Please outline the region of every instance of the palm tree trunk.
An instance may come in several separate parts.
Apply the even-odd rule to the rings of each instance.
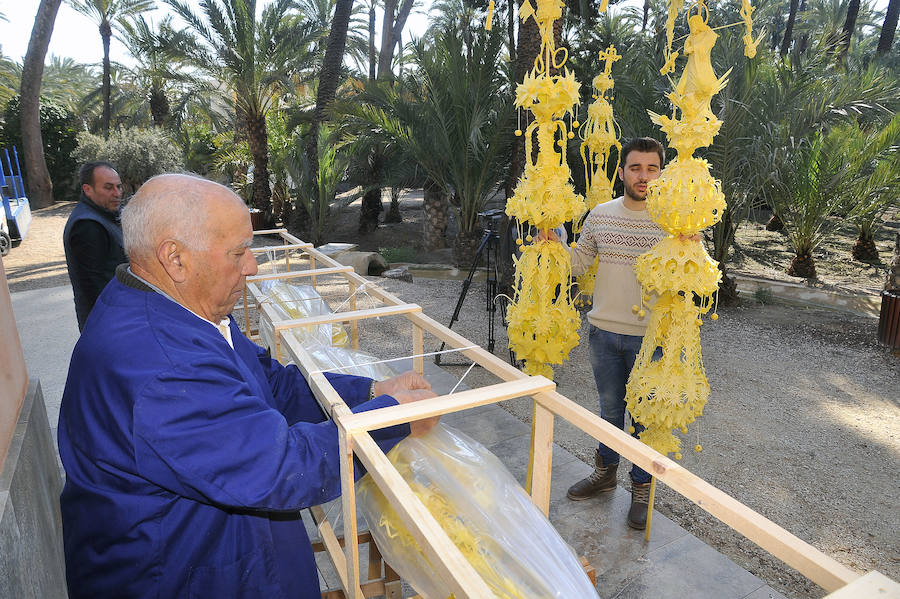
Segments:
[[[790,0],[790,5],[789,14],[781,47],[780,53],[781,57],[785,57],[789,51],[792,39],[793,30],[799,5],[799,0]]]
[[[366,234],[377,229],[380,215],[382,211],[382,190],[380,185],[382,177],[382,170],[384,159],[380,152],[376,149],[373,153],[368,171],[368,181],[369,187],[362,199],[358,230],[359,234]]]
[[[648,23],[649,17],[650,4],[650,0],[644,0],[642,24],[641,31],[644,32]]]
[[[265,117],[261,115],[247,115],[248,135],[248,142],[254,166],[251,206],[264,211],[269,210],[271,205],[271,195],[268,166],[268,138]]]
[[[845,57],[849,49],[852,35],[856,27],[856,23],[860,7],[860,0],[850,0],[848,4],[847,15],[842,29],[841,42],[841,46],[839,49],[839,58]]]
[[[879,55],[884,55],[890,51],[894,38],[900,16],[900,0],[890,0],[887,9],[876,52]]]
[[[170,110],[169,102],[164,90],[157,88],[151,88],[149,95],[149,102],[152,119],[155,127],[159,128],[164,126]]]
[[[41,0],[36,15],[27,51],[23,61],[20,95],[21,124],[25,178],[29,200],[33,209],[48,207],[53,203],[52,184],[45,160],[42,137],[40,129],[40,105],[39,98],[44,62],[61,0]]]
[[[306,151],[312,173],[318,173],[318,137],[319,123],[325,120],[325,112],[327,108],[333,101],[337,89],[346,42],[347,32],[353,4],[353,0],[336,0],[335,8],[328,40],[320,74],[314,117],[309,131]]]
[[[372,0],[369,12],[369,39],[368,50],[369,72],[369,81],[374,81],[376,78],[376,66],[375,39],[375,25],[376,21],[375,6],[374,0]]]
[[[104,138],[108,140],[110,127],[111,113],[110,96],[111,92],[111,80],[110,78],[111,68],[109,56],[110,42],[112,33],[110,24],[104,20],[100,25],[100,32],[102,39],[104,55],[103,60],[102,90],[103,102],[101,126]]]
[[[427,180],[424,186],[424,250],[431,251],[444,247],[448,216],[447,211],[448,201],[442,189],[433,180]]]
[[[507,24],[507,31],[509,43],[508,49],[510,62],[512,64],[516,64],[516,48],[515,25],[515,17],[516,13],[514,0],[507,0],[508,17]]]

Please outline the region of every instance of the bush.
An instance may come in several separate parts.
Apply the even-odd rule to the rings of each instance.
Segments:
[[[76,140],[78,121],[74,115],[64,106],[42,98],[40,110],[40,125],[45,159],[53,187],[53,196],[58,200],[77,198],[75,187],[77,164],[73,154],[77,144]],[[0,129],[0,147],[8,148],[12,161],[12,145],[18,149],[20,156],[20,164],[24,176],[26,167],[21,162],[22,146],[20,97],[16,94],[5,105],[5,121]]]
[[[111,133],[108,139],[85,132],[80,133],[77,138],[78,146],[74,154],[79,163],[102,160],[112,163],[119,174],[127,195],[133,194],[147,179],[158,174],[169,172],[178,172],[183,170],[182,154],[172,141],[163,133],[154,129],[124,129]]]

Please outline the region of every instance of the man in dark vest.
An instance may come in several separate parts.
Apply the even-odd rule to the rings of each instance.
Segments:
[[[124,251],[122,230],[119,221],[119,207],[123,187],[119,176],[112,164],[105,162],[89,162],[80,167],[79,176],[82,193],[78,204],[70,216],[64,229],[63,238],[69,277],[72,285],[79,329],[81,331],[99,295],[108,282],[113,278],[118,265],[128,261]]]

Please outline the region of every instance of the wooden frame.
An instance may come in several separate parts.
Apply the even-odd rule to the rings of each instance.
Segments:
[[[661,454],[558,393],[553,382],[541,376],[529,376],[424,314],[417,305],[404,302],[311,247],[303,247],[302,251],[310,256],[310,270],[282,274],[281,278],[311,277],[328,274],[345,278],[351,299],[350,310],[329,316],[282,321],[262,303],[262,313],[271,320],[277,335],[273,355],[290,357],[303,373],[323,408],[337,424],[341,452],[342,502],[345,537],[352,538],[358,536],[353,478],[354,455],[365,466],[433,565],[451,582],[447,592],[459,598],[493,598],[493,594],[432,517],[369,435],[369,430],[528,395],[535,401],[530,478],[532,502],[547,515],[549,511],[554,417],[560,417],[597,439],[646,471],[829,592],[841,591],[834,597],[864,597],[873,579],[894,589],[891,597],[900,597],[900,585],[877,573],[861,576]],[[356,322],[389,313],[407,319],[413,326],[412,344],[415,371],[423,372],[424,333],[430,334],[500,378],[499,384],[405,405],[352,414],[306,351],[294,338],[277,334],[292,327],[331,322]],[[319,528],[348,598],[360,599],[365,596],[360,581],[358,544],[345,543],[342,554],[329,526]],[[382,301],[386,307],[357,311],[354,291],[366,284],[369,295]],[[285,245],[308,245],[283,230],[275,230],[285,241]],[[261,306],[259,290],[251,276],[246,290]],[[358,347],[358,331],[353,329],[353,348]],[[245,316],[246,332],[250,333],[249,318]]]

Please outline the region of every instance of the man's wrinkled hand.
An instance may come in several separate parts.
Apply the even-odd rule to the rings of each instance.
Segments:
[[[391,394],[400,404],[405,404],[436,397],[435,393],[429,389],[423,389],[399,390]],[[410,434],[414,437],[419,437],[428,433],[438,422],[440,417],[436,416],[434,417],[410,422]]]
[[[375,396],[388,395],[395,397],[397,392],[411,390],[431,390],[431,385],[423,376],[416,372],[411,370],[382,381],[376,382],[374,389]]]

